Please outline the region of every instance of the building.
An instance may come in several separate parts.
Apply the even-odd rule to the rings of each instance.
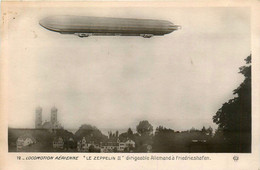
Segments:
[[[126,152],[132,151],[133,151],[133,150],[135,147],[135,142],[133,140],[129,139],[128,139],[124,141],[119,141],[118,144],[119,142],[119,146],[118,151],[121,152],[128,151]]]
[[[119,146],[119,142],[115,142],[110,141],[106,142],[105,142],[100,145],[100,151],[103,152],[118,152],[120,150]]]
[[[42,109],[41,107],[37,107],[35,113],[35,128],[38,129],[47,129],[51,130],[56,129],[61,129],[63,128],[59,122],[58,121],[58,113],[57,115],[58,109],[56,107],[52,107],[51,110],[51,116],[50,121],[44,121],[46,122],[42,123]]]
[[[85,137],[83,137],[81,141],[80,139],[77,143],[77,150],[80,152],[88,152],[89,148],[88,149],[88,144]]]
[[[125,150],[126,146],[126,143],[122,142],[120,142],[119,145],[118,151],[122,151],[121,152]]]
[[[100,144],[100,151],[103,152],[126,152],[124,151],[128,152],[133,151],[133,150],[135,147],[135,142],[133,140],[129,139],[128,139],[125,141],[121,141],[117,138],[116,140],[111,140],[110,138],[107,142],[101,143]]]
[[[41,107],[37,107],[35,113],[35,128],[38,129],[42,128],[42,108]]]
[[[133,140],[129,139],[125,142],[125,145],[127,146],[124,146],[128,149],[126,150],[131,151],[134,147],[135,149],[135,142]]]
[[[58,138],[54,138],[53,143],[53,148],[58,149],[63,149],[64,147],[64,141],[62,137],[56,137]]]
[[[81,141],[80,139],[77,143],[77,150],[80,152],[99,152],[100,148],[100,144],[93,142],[95,141],[86,140],[86,139],[84,136]]]
[[[24,134],[26,135],[23,135],[19,137],[18,138],[16,142],[17,151],[21,151],[24,147],[29,146],[36,143],[35,137],[34,139],[31,135],[27,134]]]
[[[87,137],[83,137],[82,139],[77,142],[77,151],[82,152],[103,152],[107,153],[112,152],[132,152],[135,147],[135,143],[134,141],[130,139],[126,139],[125,141],[120,141],[118,137],[117,138],[115,137],[109,138],[108,140],[101,142],[96,142],[96,143],[92,140],[88,140]]]
[[[207,141],[208,140],[202,139],[198,140],[197,138],[196,140],[194,139],[192,140],[191,141],[189,145],[189,152],[208,152],[210,150],[209,145]]]

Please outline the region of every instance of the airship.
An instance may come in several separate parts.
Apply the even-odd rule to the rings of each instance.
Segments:
[[[179,25],[175,25],[171,22],[166,20],[140,19],[124,18],[95,17],[91,16],[51,16],[42,19],[38,23],[43,27],[51,31],[57,32],[63,34],[72,34],[76,35],[80,37],[99,36],[140,36],[146,38],[150,38],[154,36],[162,36],[171,33],[181,28]]]

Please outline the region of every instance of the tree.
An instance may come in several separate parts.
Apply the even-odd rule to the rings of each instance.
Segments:
[[[131,136],[133,135],[133,132],[131,128],[129,128],[127,132],[128,135]]]
[[[131,128],[128,128],[127,132],[121,133],[119,136],[119,140],[121,141],[125,141],[129,139],[134,140],[135,140],[135,137],[133,131],[132,132]]]
[[[117,131],[116,130],[115,137],[118,138],[118,136],[119,132]]]
[[[193,127],[188,131],[191,133],[195,132],[199,132],[201,130],[196,129]],[[204,126],[204,128],[205,128],[205,127]]]
[[[136,127],[137,134],[135,134],[135,135],[136,149],[137,152],[147,152],[147,147],[148,145],[152,145],[152,141],[153,135],[152,137],[153,131],[153,126],[146,120],[142,120],[144,121],[140,121],[138,125]]]
[[[151,135],[153,131],[153,126],[146,120],[142,121],[140,121],[136,128],[136,131],[142,136],[147,135]]]
[[[251,55],[245,59],[246,65],[239,68],[240,69],[239,73],[243,74],[245,78],[243,82],[239,86],[238,88],[233,91],[233,94],[237,96],[235,97],[227,102],[226,101],[213,117],[213,122],[215,122],[221,130],[225,138],[228,145],[232,152],[251,152]]]
[[[121,133],[119,136],[119,140],[122,141],[126,141],[128,139],[128,135],[127,132],[123,132],[125,133]]]
[[[211,128],[210,125],[208,129],[206,129],[206,134],[207,132],[209,136],[212,136],[213,132],[212,126]]]
[[[206,133],[206,129],[204,125],[203,128],[202,127],[201,132],[205,134]]]
[[[176,148],[174,138],[175,140],[175,135],[174,130],[166,128],[162,126],[160,126],[156,128],[156,130],[155,134],[153,138],[153,142],[152,149],[153,147],[153,152],[174,152]]]
[[[97,149],[93,146],[95,145],[90,145],[89,148],[89,152],[97,152]]]

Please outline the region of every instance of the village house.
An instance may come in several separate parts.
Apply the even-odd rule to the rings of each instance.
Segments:
[[[55,139],[54,137],[53,144],[53,148],[58,149],[63,149],[64,147],[64,141],[62,137],[56,137]]]
[[[91,149],[97,150],[95,151],[100,150],[100,145],[96,143],[93,141],[87,141],[85,137],[83,137],[81,141],[80,139],[77,143],[77,150],[80,152],[89,152],[91,147],[93,148]]]
[[[119,143],[117,142],[104,142],[100,147],[100,151],[103,152],[115,152],[119,151]]]
[[[118,151],[122,152],[126,151],[130,151],[134,149],[135,147],[135,142],[133,140],[129,139],[128,139],[124,141],[120,141],[119,143],[119,147]]]
[[[130,151],[134,149],[135,147],[135,142],[133,140],[129,139],[128,139],[125,141],[121,141],[118,139],[115,141],[111,140],[107,142],[103,143],[100,144],[101,153],[102,152],[119,152]]]
[[[129,139],[125,142],[125,144],[127,149],[131,150],[131,149],[135,148],[135,142],[133,140]]]
[[[17,150],[18,151],[22,150],[24,147],[29,146],[36,143],[35,137],[34,139],[31,135],[27,134],[24,134],[26,135],[23,135],[19,137],[18,138],[16,142]]]
[[[88,147],[87,142],[84,136],[83,139],[78,141],[77,144],[77,150],[80,152],[87,152],[88,151]]]

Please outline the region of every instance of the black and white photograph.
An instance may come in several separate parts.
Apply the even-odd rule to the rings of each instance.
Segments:
[[[8,153],[16,153],[101,153],[252,153],[252,101],[251,64],[253,57],[251,47],[251,12],[249,7],[162,7],[158,6],[106,7],[91,6],[73,7],[13,7],[2,12],[6,28],[4,34],[6,48],[4,53],[9,56],[5,63],[6,87],[9,88],[5,107],[8,112]]]

